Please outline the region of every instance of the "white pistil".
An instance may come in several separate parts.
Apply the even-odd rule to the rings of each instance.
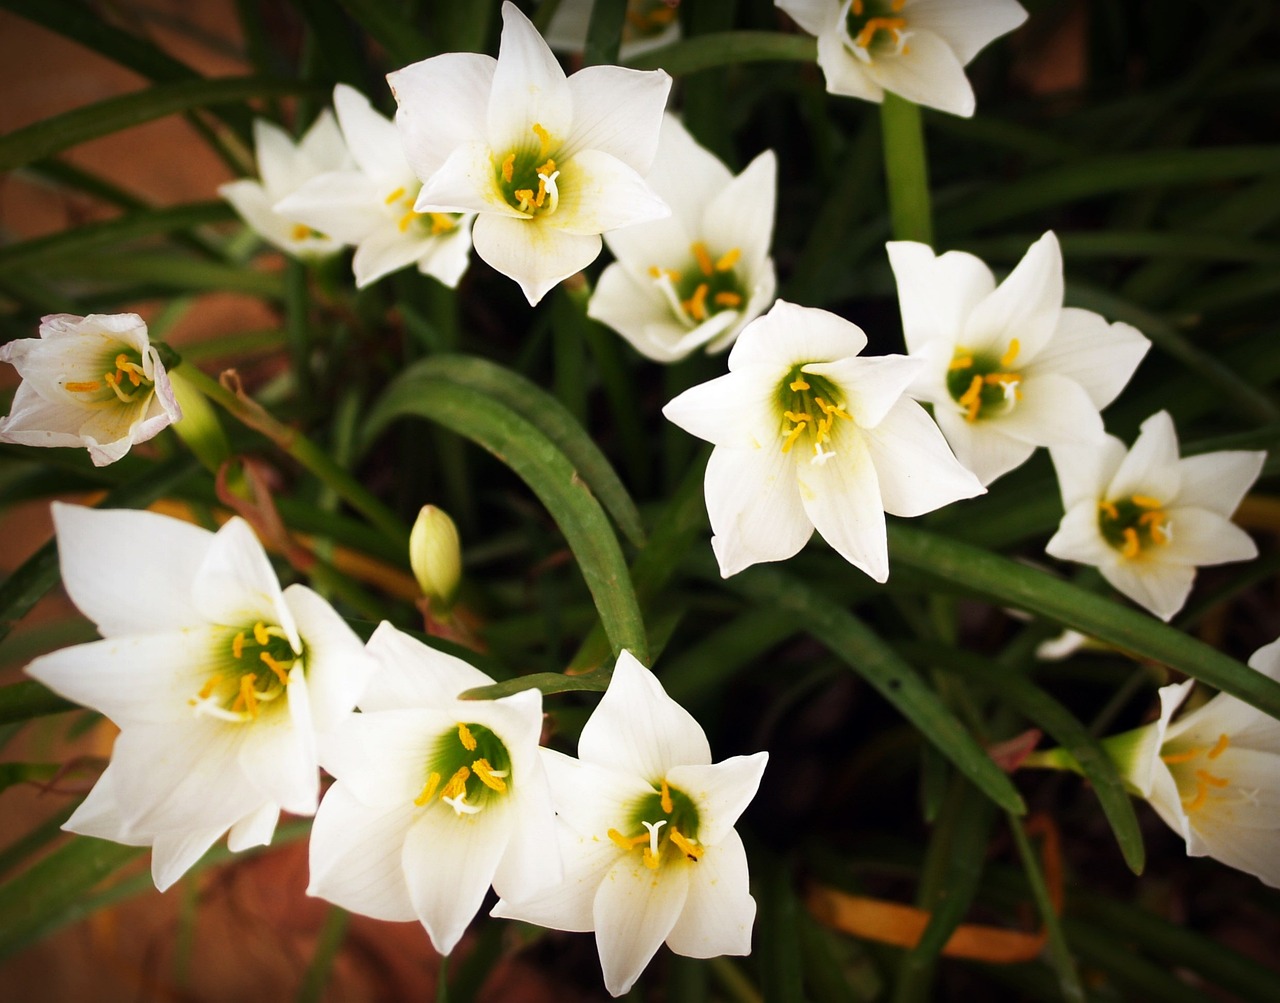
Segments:
[[[658,830],[663,826],[667,824],[667,820],[660,820],[655,823],[650,823],[646,821],[641,821],[649,833],[649,849],[652,856],[656,859],[658,855]]]
[[[546,198],[547,200],[545,210],[548,215],[554,213],[558,204],[558,188],[556,184],[556,180],[560,174],[560,170],[555,170],[549,175],[542,173],[538,173],[538,178],[545,184]]]
[[[478,805],[470,805],[465,802],[466,793],[465,790],[454,798],[446,797],[440,799],[454,809],[457,815],[473,815],[482,811],[482,806]]]
[[[835,451],[830,449],[824,450],[823,445],[821,442],[814,444],[814,455],[811,459],[811,463],[815,465],[822,466],[832,457],[836,455]]]

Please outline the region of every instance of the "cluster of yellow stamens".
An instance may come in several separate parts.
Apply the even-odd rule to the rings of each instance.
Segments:
[[[652,265],[649,270],[650,276],[659,281],[666,295],[671,299],[673,310],[687,318],[689,323],[699,324],[723,310],[736,309],[743,304],[744,294],[735,269],[741,257],[741,249],[735,247],[714,258],[705,243],[698,240],[690,246],[694,265],[684,271]]]
[[[988,409],[998,406],[1004,411],[1022,397],[1018,385],[1022,379],[1021,374],[1010,369],[1020,352],[1020,341],[1013,338],[1004,354],[997,359],[981,356],[962,348],[957,350],[948,368],[947,384],[949,392],[963,411],[968,422],[975,422],[986,415]]]
[[[458,754],[477,753],[480,744],[472,730],[481,727],[458,722],[455,747],[452,733],[443,737],[443,743],[451,747],[441,758],[440,766],[453,759],[446,768],[453,767],[446,782],[445,773],[437,769],[430,770],[423,787],[413,804],[423,807],[437,799],[451,807],[457,815],[473,815],[483,810],[484,804],[481,796],[486,790],[502,795],[509,789],[506,780],[510,775],[509,769],[495,769],[487,755],[478,755],[469,762],[455,765]],[[491,755],[500,750],[505,757],[505,748],[488,729],[482,729],[482,735]],[[468,803],[467,783],[474,776],[483,786],[475,791],[476,796]]]
[[[1194,769],[1193,775],[1196,781],[1196,791],[1192,796],[1182,799],[1183,808],[1189,815],[1204,807],[1212,790],[1219,790],[1231,786],[1229,778],[1217,776],[1205,768]],[[1229,747],[1229,737],[1225,734],[1221,734],[1213,748],[1196,747],[1182,752],[1162,755],[1161,759],[1168,765],[1189,764],[1203,756],[1208,761],[1217,760]]]
[[[693,824],[696,828],[696,812],[683,794],[674,791],[664,779],[661,784],[657,805],[646,804],[647,810],[643,814],[658,814],[651,809],[657,808],[667,817],[651,822],[641,818],[638,823],[645,831],[629,837],[617,829],[611,827],[607,832],[608,838],[622,850],[629,852],[643,845],[642,859],[645,866],[653,871],[659,868],[662,856],[664,838],[690,862],[696,862],[701,859],[704,849],[694,837],[680,831],[678,824]],[[677,796],[682,802],[678,813],[676,801]]]
[[[398,220],[398,228],[401,233],[406,233],[417,220],[429,225],[432,237],[447,232],[457,227],[455,218],[449,214],[436,212],[420,213],[413,208],[416,198],[416,192],[411,194],[403,187],[398,187],[386,196],[384,203],[390,207],[402,202],[405,210]]]
[[[196,696],[187,702],[196,709],[196,715],[206,715],[229,721],[244,722],[256,719],[261,712],[261,705],[274,701],[286,692],[290,672],[297,658],[284,631],[279,626],[269,626],[259,621],[249,630],[240,630],[232,637],[230,646],[233,663],[226,672],[215,673],[208,677]],[[249,648],[258,649],[255,660]],[[250,663],[245,666],[246,655]]]
[[[510,151],[501,162],[500,174],[508,203],[521,212],[532,216],[540,211],[553,212],[558,204],[558,190],[556,183],[559,173],[555,159],[548,155],[554,142],[549,132],[538,122],[530,127],[539,142],[536,156],[529,150]]]
[[[875,10],[869,17],[866,0],[852,0],[847,18],[846,29],[853,45],[865,55],[875,41],[877,34],[883,32],[891,36],[892,45],[900,45],[908,23],[905,18],[885,15],[899,13],[905,6],[906,0],[891,0],[886,6],[883,2],[871,4]],[[904,44],[900,50],[904,55],[910,50]]]
[[[64,383],[64,388],[71,393],[95,393],[103,390],[104,385],[110,389],[118,400],[125,403],[133,402],[138,393],[152,386],[154,382],[146,377],[144,369],[139,363],[132,360],[126,352],[120,352],[115,357],[112,363],[115,368],[104,373],[102,380],[70,381]]]
[[[1166,545],[1172,541],[1172,524],[1159,499],[1141,494],[1135,494],[1126,498],[1099,501],[1099,528],[1105,540],[1127,559],[1138,558],[1149,545]]]
[[[784,401],[783,417],[791,427],[783,427],[781,452],[788,453],[802,436],[809,435],[812,446],[813,456],[811,462],[821,464],[835,453],[829,446],[837,419],[851,421],[851,416],[846,412],[844,403],[834,403],[836,388],[824,378],[801,372],[798,366],[785,383],[785,390],[779,393]]]

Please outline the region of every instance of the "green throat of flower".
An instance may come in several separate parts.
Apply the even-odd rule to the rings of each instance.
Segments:
[[[146,376],[141,357],[135,350],[121,350],[113,356],[108,355],[102,362],[103,376],[99,379],[65,382],[62,387],[80,403],[106,403],[113,402],[132,403],[142,395],[146,395],[153,386],[153,381]]]
[[[1112,501],[1104,500],[1099,503],[1098,522],[1099,530],[1107,543],[1127,558],[1137,558],[1150,547],[1166,545],[1172,541],[1172,524],[1159,499],[1138,494]]]
[[[1230,746],[1229,735],[1221,734],[1213,747],[1193,747],[1163,750],[1160,757],[1169,768],[1177,785],[1183,809],[1188,815],[1192,815],[1206,807],[1210,801],[1220,798],[1255,800],[1259,792],[1241,790],[1229,793],[1232,783],[1230,776],[1225,776],[1220,764],[1214,763]]]
[[[506,745],[488,727],[479,724],[459,722],[456,728],[440,735],[428,757],[426,781],[414,803],[422,808],[438,802],[448,805],[458,817],[477,814],[511,789],[511,760]]]
[[[560,173],[553,155],[555,143],[548,131],[539,122],[530,126],[537,143],[529,143],[507,153],[498,166],[496,178],[499,190],[507,204],[528,218],[555,213],[559,199],[558,180]]]
[[[851,421],[851,416],[845,411],[846,401],[840,389],[825,377],[802,371],[807,362],[793,367],[776,390],[776,401],[782,416],[781,451],[786,454],[797,448],[803,453],[809,455],[812,463],[822,465],[835,453],[834,434],[839,423]]]
[[[949,366],[947,376],[948,392],[962,410],[967,421],[974,422],[1007,413],[1021,398],[1020,384],[1023,376],[1011,368],[1020,353],[1019,339],[1013,338],[1003,356],[998,357],[993,354],[971,352],[964,348],[957,348]]]
[[[701,859],[705,848],[698,842],[699,816],[696,806],[689,797],[663,780],[659,790],[643,797],[635,804],[624,830],[609,828],[607,835],[619,848],[629,853],[641,848],[643,864],[651,870],[657,870],[663,863],[683,860],[694,863]]]
[[[850,48],[859,59],[870,63],[872,55],[905,54],[910,51],[906,43],[908,21],[901,14],[907,0],[851,0],[845,18],[845,30]]]
[[[223,658],[216,671],[207,677],[201,689],[188,701],[197,716],[207,716],[234,723],[250,722],[277,706],[282,707],[288,703],[275,704],[282,696],[286,696],[290,670],[304,656],[294,651],[283,628],[258,621],[253,626],[230,632],[224,640]]]
[[[687,326],[693,327],[726,310],[738,310],[746,300],[745,290],[736,268],[741,256],[741,248],[734,247],[714,259],[704,242],[699,241],[691,245],[692,261],[682,270],[651,266],[648,272],[669,300],[673,311]]]

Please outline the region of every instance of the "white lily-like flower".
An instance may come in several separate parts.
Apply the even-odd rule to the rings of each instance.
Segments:
[[[664,71],[641,72],[613,66],[588,66],[568,78],[530,21],[509,1],[502,7],[504,23],[498,60],[482,54],[452,53],[430,58],[390,74],[388,80],[399,104],[397,120],[404,137],[406,154],[423,185],[415,206],[419,212],[476,212],[474,239],[477,254],[499,272],[517,281],[532,305],[560,281],[590,264],[600,254],[602,233],[669,214],[669,209],[643,181],[654,159],[662,113],[671,81]]]
[[[1202,706],[1172,721],[1173,715],[1189,693],[1195,680],[1160,688],[1161,714],[1159,720],[1136,730],[1109,738],[1103,743],[1130,788],[1151,804],[1164,821],[1184,839],[1190,856],[1210,856],[1230,866],[1251,873],[1272,887],[1280,887],[1280,721],[1228,694],[1218,694]],[[1280,680],[1280,644],[1280,640],[1260,648],[1250,659],[1248,664],[1271,679]]]
[[[770,305],[777,282],[769,248],[773,231],[777,166],[772,150],[761,154],[736,178],[715,156],[696,143],[676,117],[669,114],[664,117],[655,164],[647,180],[652,189],[673,207],[671,217],[610,232],[604,239],[617,261],[606,268],[589,303],[588,315],[618,330],[644,356],[664,363],[679,360],[701,346],[712,353],[729,347],[745,325]]]
[[[619,53],[619,58],[623,60],[677,41],[682,36],[677,11],[679,0],[628,0]],[[596,0],[560,0],[546,29],[545,38],[551,50],[568,53],[581,53],[585,47],[590,20]]]
[[[280,809],[305,816],[315,812],[318,796],[317,735],[336,727],[351,711],[372,667],[359,640],[325,601],[305,586],[292,585],[282,592],[269,560],[247,523],[234,517],[216,533],[146,511],[103,510],[53,503],[63,583],[76,606],[94,622],[104,639],[63,649],[33,660],[26,672],[62,696],[102,712],[120,728],[107,770],[63,828],[74,832],[153,849],[152,876],[160,891],[170,886],[225,832],[232,851],[270,842]]]
[[[324,797],[313,826],[310,847],[311,884],[307,891],[355,912],[390,921],[420,920],[440,954],[450,954],[479,908],[491,882],[499,893],[525,899],[561,882],[551,795],[538,750],[542,721],[540,692],[530,689],[496,700],[460,700],[462,691],[491,684],[492,679],[460,659],[435,650],[383,623],[370,639],[367,650],[380,667],[360,701],[361,713],[350,717],[322,748],[322,762],[337,780]]]
[[[990,41],[1019,27],[1028,15],[1016,0],[775,0],[776,5],[790,15],[802,29],[817,37],[818,62],[823,71],[828,92],[880,103],[886,90],[918,104],[967,117],[974,113],[974,94],[963,69]]]
[[[1104,435],[1100,411],[1119,395],[1151,343],[1131,325],[1107,322],[1093,311],[1063,307],[1062,259],[1056,236],[1050,231],[1037,241],[998,287],[989,268],[977,256],[955,251],[937,255],[924,243],[892,241],[886,246],[896,279],[907,349],[925,364],[910,391],[913,397],[932,404],[935,418],[957,456],[986,485],[1027,460],[1037,446],[1097,443]]]
[[[415,206],[421,184],[408,163],[396,125],[378,112],[360,92],[341,83],[334,90],[334,105],[341,130],[355,163],[354,169],[336,170],[317,175],[274,206],[276,212],[333,236],[336,240],[356,248],[352,263],[358,289],[411,264],[448,287],[455,287],[469,264],[473,216],[462,213],[418,211]]]
[[[1112,435],[1091,446],[1058,447],[1051,450],[1066,514],[1045,550],[1054,557],[1095,565],[1111,585],[1166,621],[1185,605],[1198,566],[1253,559],[1258,548],[1247,534],[1229,519],[1260,473],[1267,453],[1247,451],[1220,451],[1180,459],[1177,435],[1171,416],[1162,411],[1146,419],[1131,450]]]
[[[885,513],[912,517],[984,491],[976,478],[959,464],[923,408],[904,394],[923,364],[905,356],[857,358],[868,341],[860,328],[829,312],[780,301],[744,329],[728,357],[728,374],[685,391],[665,406],[663,415],[687,431],[714,444],[704,480],[715,554],[725,578],[755,563],[788,559],[805,546],[815,527],[836,552],[879,582],[889,576]]]
[[[242,179],[221,185],[218,192],[259,236],[286,253],[301,259],[319,258],[335,253],[344,245],[341,241],[298,220],[279,214],[273,207],[321,173],[349,169],[351,157],[332,112],[325,108],[297,143],[281,127],[263,119],[256,119],[253,124],[256,159],[261,180]]]
[[[35,446],[86,447],[95,466],[107,465],[123,457],[134,444],[148,440],[183,415],[158,352],[149,342],[146,323],[137,314],[124,314],[76,316],[62,313],[42,318],[39,339],[19,339],[0,346],[0,360],[13,364],[22,378],[8,415],[0,419],[0,441]]]
[[[666,695],[657,678],[628,652],[622,651],[605,695],[581,732],[577,759],[543,749],[559,820],[559,841],[565,866],[564,880],[556,890],[522,900],[504,895],[491,914],[567,931],[595,931],[606,986],[614,997],[629,990],[664,940],[675,953],[694,958],[749,954],[756,906],[749,893],[747,859],[734,825],[757,791],[768,753],[736,757],[713,764],[705,733],[692,716]]]

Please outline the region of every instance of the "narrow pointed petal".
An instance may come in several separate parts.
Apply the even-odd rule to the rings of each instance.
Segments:
[[[803,367],[803,372],[828,377],[843,393],[845,398],[835,403],[846,409],[860,429],[873,429],[897,403],[916,378],[921,368],[920,360],[898,355],[863,358],[842,358],[829,362],[810,363]]]
[[[643,175],[653,166],[658,147],[659,130],[671,85],[671,77],[663,71],[638,71],[615,66],[600,65],[583,68],[569,77],[567,83],[572,102],[573,120],[563,151],[568,156],[587,149],[595,149],[615,157]]]
[[[502,7],[503,24],[497,65],[494,71],[487,112],[486,130],[490,146],[498,151],[538,144],[531,127],[536,123],[553,137],[553,147],[567,140],[573,123],[573,98],[564,71],[531,22],[514,4],[507,2]]]
[[[997,417],[980,419],[975,424],[982,425],[990,421],[1002,434],[1036,445],[1052,446],[1062,444],[1101,442],[1104,435],[1102,419],[1093,403],[1078,383],[1054,373],[1040,373],[1026,377],[1018,387],[1022,397],[1011,410]]]
[[[352,266],[357,288],[362,289],[384,277],[416,262],[430,245],[431,237],[409,232],[402,232],[396,225],[387,225],[374,231],[360,243],[353,258]]]
[[[1050,230],[1032,245],[1019,263],[994,292],[977,305],[969,317],[960,343],[975,351],[990,350],[999,355],[1004,353],[1013,337],[1019,339],[1020,351],[1014,365],[1024,365],[1034,360],[1053,335],[1058,326],[1064,292],[1061,251],[1055,234]]]
[[[644,175],[651,188],[671,205],[673,217],[688,221],[691,226],[701,219],[708,205],[733,182],[733,176],[727,167],[713,154],[696,142],[675,114],[662,115],[657,148],[658,154],[650,170]],[[687,251],[687,242],[680,250]],[[572,81],[582,74],[575,74]]]
[[[1195,567],[1170,564],[1153,565],[1148,562],[1132,561],[1120,561],[1099,567],[1103,576],[1119,591],[1163,620],[1168,621],[1182,608],[1191,589],[1195,575]]]
[[[743,261],[754,265],[767,257],[773,235],[777,186],[777,158],[771,149],[760,154],[738,175],[727,184],[706,207],[702,220],[703,235],[709,246],[728,250],[736,247],[742,251]]]
[[[564,869],[560,855],[557,851],[557,824],[550,787],[535,749],[531,766],[520,770],[520,780],[513,783],[512,827],[508,843],[491,882],[499,896],[516,901],[524,901],[535,897],[548,890],[559,888],[564,880]],[[534,719],[541,725],[541,714]]]
[[[990,270],[979,258],[964,252],[950,251],[936,257],[928,244],[896,240],[885,245],[895,277],[906,345],[910,354],[915,355],[929,342],[942,341],[952,350],[964,331],[965,321],[978,304],[995,291],[996,283]],[[949,363],[952,351],[947,350],[945,361]]]
[[[1177,497],[1181,485],[1178,438],[1172,419],[1167,412],[1161,411],[1144,421],[1140,433],[1107,488],[1107,498],[1121,498],[1136,494],[1152,496],[1167,504]]]
[[[625,856],[616,863],[601,883],[595,898],[593,912],[597,943],[606,987],[615,997],[629,990],[674,927],[685,905],[689,890],[689,868],[676,865],[660,868],[657,874],[643,865],[638,853]]]
[[[1036,447],[1030,443],[1002,434],[992,421],[967,422],[961,415],[942,406],[935,409],[935,418],[960,463],[973,472],[985,487],[1003,474],[1019,466],[1030,458]]]
[[[163,832],[156,835],[152,848],[152,858],[151,871],[153,880],[159,892],[164,892],[201,859],[211,846],[226,830],[224,826],[194,830],[187,828]]]
[[[227,845],[232,852],[240,852],[255,846],[267,845],[271,843],[279,817],[280,809],[277,803],[267,802],[235,823],[228,832]]]
[[[248,523],[235,516],[215,534],[201,566],[191,581],[191,593],[194,604],[209,622],[232,625],[251,624],[258,619],[268,619],[283,629],[295,651],[302,649],[295,626],[284,605],[278,580],[261,544]]]
[[[339,169],[345,164],[353,161],[334,113],[326,107],[319,113],[298,144],[299,151],[316,171]]]
[[[1046,553],[1061,560],[1068,560],[1095,565],[1114,562],[1118,556],[1101,535],[1098,520],[1097,501],[1085,500],[1067,510],[1055,534],[1045,546]]]
[[[817,308],[803,307],[780,299],[765,315],[752,322],[751,328],[757,329],[762,333],[750,339],[739,338],[729,356],[728,364],[731,372],[743,367],[762,366],[784,374],[792,365],[822,359],[837,359],[857,355],[867,346],[866,336],[860,328],[835,314]]]
[[[383,208],[383,201],[389,192],[358,171],[334,171],[316,176],[290,195],[273,205],[273,211],[288,220],[301,223],[348,245],[357,245],[374,231],[387,225],[388,220]]]
[[[699,815],[698,840],[706,846],[715,847],[728,838],[740,816],[755,795],[768,760],[768,753],[762,752],[747,756],[738,756],[708,765],[677,765],[665,774],[670,784],[684,793],[698,806]]]
[[[1228,517],[1232,515],[1245,495],[1260,475],[1266,456],[1265,452],[1223,451],[1184,458],[1179,461],[1180,487],[1176,504],[1207,509]]]
[[[1203,509],[1180,506],[1166,510],[1173,539],[1153,552],[1160,561],[1179,564],[1205,566],[1254,559],[1258,554],[1258,548],[1248,533],[1220,514]]]
[[[455,288],[470,265],[471,231],[475,216],[466,216],[456,222],[453,230],[435,237],[428,246],[427,251],[416,260],[419,273],[430,275],[442,284],[450,288]]]
[[[839,5],[833,3],[829,0],[775,0],[776,6],[785,12],[805,31],[816,36],[837,23]]]
[[[287,712],[270,710],[248,725],[238,753],[238,761],[244,776],[262,796],[294,814],[305,816],[314,814],[318,802],[319,788],[316,743],[311,717],[307,685],[300,666],[291,670],[287,694]]]
[[[484,143],[463,143],[453,149],[437,171],[425,180],[413,207],[418,213],[447,212],[497,214],[526,223],[527,218],[507,202],[497,182],[497,172],[492,151]]]
[[[1019,27],[1027,18],[1027,11],[1015,0],[983,0],[979,3],[958,3],[954,0],[914,0],[910,9],[911,23],[943,37],[962,65],[967,64],[991,41]]]
[[[347,717],[358,702],[376,667],[364,645],[347,624],[326,601],[307,587],[294,584],[284,590],[283,599],[293,616],[306,646],[305,661],[306,683],[311,709],[317,731],[329,731]]]
[[[1084,388],[1098,409],[1106,407],[1119,395],[1150,348],[1150,341],[1132,326],[1120,322],[1110,323],[1096,313],[1076,308],[1063,308],[1057,330],[1052,339],[1035,357],[1035,370],[1055,372],[1074,380]]]
[[[756,903],[749,893],[748,863],[741,839],[731,828],[716,845],[709,847],[697,864],[688,866],[689,878],[688,896],[677,922],[666,938],[666,943],[675,953],[692,958],[709,958],[724,955],[742,956],[750,953]]]
[[[478,255],[493,268],[517,282],[531,305],[536,305],[546,293],[561,281],[588,266],[599,254],[603,242],[598,234],[569,234],[534,221],[497,216],[490,213],[477,216],[473,232],[474,245]]]
[[[869,451],[860,437],[846,436],[836,442],[836,457],[825,463],[797,462],[796,468],[800,489],[800,496],[805,512],[825,541],[845,559],[880,583],[886,581],[889,574],[885,517],[877,473]]]
[[[387,81],[397,101],[396,124],[403,137],[404,154],[417,177],[425,181],[441,168],[450,150],[467,143],[487,144],[485,128],[496,63],[492,56],[469,53],[447,53],[411,65],[387,75]]]
[[[755,563],[785,560],[801,550],[812,534],[813,525],[801,501],[796,472],[796,460],[777,446],[757,449],[715,448],[708,462],[705,477],[706,502],[713,533],[712,543],[722,576],[728,577]]]
[[[395,123],[374,109],[366,97],[348,85],[338,83],[334,92],[334,107],[349,149],[359,171],[375,182],[400,184],[409,172],[401,137]]]
[[[878,103],[883,101],[884,89],[877,79],[869,72],[864,64],[850,53],[841,37],[840,29],[821,32],[817,38],[817,59],[824,76],[827,92],[836,95],[847,96]]]
[[[667,217],[671,208],[652,191],[642,176],[627,164],[605,152],[590,149],[580,151],[561,165],[559,181],[559,203],[555,213],[538,221],[570,234],[591,235]]]
[[[900,399],[874,428],[863,430],[862,435],[876,470],[881,499],[885,512],[896,516],[913,517],[935,510],[956,501],[984,493],[984,488],[975,475],[959,463],[936,425],[920,405],[908,399]]]
[[[775,389],[764,372],[739,369],[686,390],[665,405],[662,411],[665,417],[689,433],[716,445],[752,452],[780,453],[779,429],[767,421]]]
[[[115,790],[114,775],[119,769],[109,763],[97,782],[91,789],[86,797],[62,826],[62,830],[109,840],[127,845],[143,846],[150,845],[152,839],[147,836],[131,832],[120,812]]]
[[[494,680],[461,659],[434,649],[385,622],[372,635],[366,647],[367,654],[378,662],[378,668],[368,681],[360,706],[363,711],[397,710],[405,708],[442,707],[449,705],[454,697],[465,690],[492,684]]]
[[[324,737],[320,749],[323,767],[344,784],[350,795],[365,804],[380,808],[412,802],[421,792],[427,777],[426,767],[433,746],[439,737],[456,729],[457,721],[444,711],[407,706],[401,709],[370,711],[350,716],[337,731]]]
[[[975,106],[975,98],[962,64],[950,47],[941,37],[925,29],[911,30],[908,43],[900,54],[877,58],[867,68],[867,75],[882,88],[915,103],[964,117],[972,116]]]
[[[281,127],[262,118],[255,118],[252,127],[258,172],[267,191],[283,195],[295,190],[308,179],[304,164],[297,157],[294,141]]]
[[[1064,508],[1069,509],[1086,502],[1096,506],[1106,495],[1108,486],[1119,468],[1127,452],[1122,442],[1114,436],[1107,435],[1099,442],[1086,445],[1063,445],[1054,447],[1049,451],[1054,464]]]

